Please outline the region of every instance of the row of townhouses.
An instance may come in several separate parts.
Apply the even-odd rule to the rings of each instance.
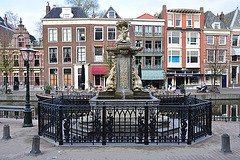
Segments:
[[[202,6],[199,10],[191,9],[167,9],[166,5],[163,5],[161,13],[152,15],[146,13],[136,18],[131,18],[127,19],[131,24],[129,31],[132,46],[142,46],[143,50],[134,57],[136,66],[137,67],[141,66],[141,77],[144,86],[152,85],[158,88],[165,88],[171,85],[173,89],[178,89],[181,84],[185,85],[187,89],[193,89],[205,82],[208,86],[215,85],[221,88],[232,87],[240,87],[239,73],[240,57],[240,45],[239,41],[240,31],[240,14],[238,8],[227,14],[214,15],[211,11],[204,12]],[[102,18],[88,17],[81,7],[53,7],[52,10],[48,4],[46,7],[46,15],[42,18],[43,26],[43,38],[37,41],[28,33],[21,20],[17,28],[15,29],[8,25],[6,18],[0,18],[0,26],[1,40],[4,32],[9,34],[11,38],[7,46],[1,41],[1,51],[5,54],[10,54],[13,61],[13,72],[9,74],[7,80],[4,72],[0,74],[0,85],[7,83],[16,90],[25,88],[26,76],[26,69],[25,64],[19,52],[20,48],[24,47],[29,43],[33,49],[38,50],[33,61],[30,65],[30,82],[31,88],[39,89],[46,85],[58,86],[61,89],[69,87],[89,89],[93,87],[104,88],[109,68],[109,59],[115,58],[106,51],[106,47],[115,46],[118,34],[115,23],[123,18],[111,6]]]

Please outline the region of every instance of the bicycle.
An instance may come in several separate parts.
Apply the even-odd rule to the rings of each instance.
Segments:
[[[214,87],[213,89],[213,87],[208,90],[211,92],[216,93],[220,93],[220,89],[219,91],[218,87]]]

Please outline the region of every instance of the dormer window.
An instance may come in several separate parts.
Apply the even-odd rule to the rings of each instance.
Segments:
[[[214,22],[212,25],[213,29],[220,29],[220,22]]]
[[[109,16],[107,17],[111,18],[115,18],[115,12],[113,11],[109,11],[108,15],[109,13]]]
[[[62,8],[62,13],[60,15],[61,18],[72,18],[73,16],[72,11],[71,13],[71,8]]]

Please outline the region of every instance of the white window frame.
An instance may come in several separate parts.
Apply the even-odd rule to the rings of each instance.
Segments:
[[[76,42],[86,42],[86,27],[78,27],[76,29]],[[83,28],[84,30],[85,40],[79,40],[80,38],[78,33],[78,29],[82,29]]]
[[[78,63],[82,63],[86,62],[86,46],[76,46],[76,62]],[[82,59],[80,62],[79,57],[79,53],[81,53],[77,51],[79,51],[79,48],[82,48],[83,49],[84,47],[85,52],[80,52],[82,53],[81,55],[81,59]],[[84,50],[80,50],[82,51]]]
[[[172,49],[174,50],[168,50],[168,64],[181,64],[182,62],[182,55],[181,50],[176,50]],[[172,59],[173,61],[172,57],[174,56],[173,53],[173,52],[175,52],[178,51],[179,53],[178,52],[179,56],[178,54],[179,58],[179,62],[173,62]],[[171,56],[171,61],[169,61],[169,57]],[[177,53],[174,53],[175,54]]]
[[[107,40],[110,41],[115,41],[116,39],[116,27],[112,26],[108,26],[110,27],[107,27]],[[109,39],[109,29],[112,28],[113,29],[114,27],[114,39]],[[113,33],[112,30],[111,32]]]
[[[208,45],[213,45],[214,44],[214,36],[213,35],[207,35],[207,43]],[[209,38],[212,37],[212,41],[211,42],[209,41],[210,39]],[[211,43],[212,42],[212,43]]]
[[[189,64],[199,64],[200,58],[199,51],[197,50],[189,50],[187,51],[186,62]],[[197,62],[191,62],[191,57],[197,57]],[[197,56],[193,55],[194,53],[192,52],[197,52]],[[189,56],[189,60],[188,62],[188,58]]]
[[[207,62],[210,63],[214,63],[215,61],[215,52],[217,51],[213,50],[207,50]],[[209,51],[213,51],[213,61],[210,61],[209,58]]]
[[[194,28],[200,28],[200,15],[194,15]],[[198,18],[197,19],[197,17],[198,17]]]
[[[94,85],[96,86],[101,86],[101,75],[94,75]],[[96,76],[100,76],[100,84],[98,85],[96,83]]]
[[[142,40],[135,40],[135,46],[137,47],[138,42],[137,44],[138,41],[140,45],[139,47],[140,47],[144,46],[141,44],[143,43]]]
[[[72,31],[71,27],[66,27],[62,28],[62,42],[72,42]],[[64,31],[67,30],[67,32]]]
[[[192,28],[192,15],[191,14],[187,14],[186,17],[186,27],[188,28]],[[191,24],[189,25],[188,26],[188,21],[191,21]],[[191,18],[188,17],[189,15],[190,17]]]
[[[182,35],[181,32],[171,31],[169,31],[168,34],[168,44],[171,45],[181,45],[182,44],[181,39],[182,39]],[[173,36],[173,33],[179,33],[179,37],[178,37],[179,41],[179,43],[173,43],[173,38],[176,37],[177,37],[177,36]],[[169,40],[169,39],[171,39],[171,44]]]
[[[57,34],[58,36],[57,32],[57,28],[48,28],[48,42],[58,42],[58,37]],[[50,31],[51,30],[52,30],[56,32],[57,33],[52,32],[51,34]],[[52,35],[52,36],[51,37],[51,35]]]
[[[221,63],[225,63],[226,61],[226,50],[218,50],[218,62]],[[223,51],[222,53],[224,54],[222,55],[221,56],[223,57],[223,61],[220,61],[220,56],[220,51]]]
[[[162,26],[155,26],[155,35],[162,35]]]
[[[48,64],[58,64],[58,47],[56,46],[50,46],[52,47],[48,47]],[[57,50],[56,56],[57,62],[51,63],[50,60],[49,52],[51,48],[56,48]]]
[[[104,35],[103,32],[104,34],[104,30],[103,26],[95,26],[94,29],[94,41],[103,41],[104,39]],[[102,36],[101,34],[102,38],[103,39],[96,40],[96,29],[97,29],[100,28],[102,29]]]
[[[176,27],[182,27],[182,14],[175,14],[175,23]],[[177,21],[179,21],[179,25],[177,25]],[[179,18],[176,17],[179,16]]]
[[[240,35],[236,34],[232,34],[232,46],[238,47],[239,45],[239,37]],[[234,43],[233,39],[236,35],[238,37],[237,40],[237,45],[233,45],[233,41]]]
[[[219,36],[219,45],[226,45],[226,36]],[[220,39],[223,38],[222,40]],[[223,42],[223,43],[222,44],[222,42]]]
[[[70,87],[73,83],[73,72],[72,68],[67,67],[63,67],[62,69],[62,73],[63,77],[62,75],[63,80],[62,78],[63,85],[65,85],[64,76],[65,75],[64,72],[65,69],[70,69],[71,71],[71,82]]]
[[[72,46],[62,46],[62,63],[65,64],[71,64],[73,62],[72,51],[73,53],[72,49]],[[71,57],[71,62],[64,62],[64,48],[70,48],[71,50],[71,51],[70,57],[71,55],[70,59]]]
[[[212,24],[212,28],[215,29],[220,29],[220,22],[215,22]]]
[[[103,53],[104,55],[103,48],[104,50],[103,46],[94,46],[94,62],[103,62]],[[97,47],[101,47],[102,48],[102,52],[101,59],[100,57],[101,56],[96,56],[95,49]],[[98,59],[97,57],[98,57],[99,57]]]
[[[167,14],[168,22],[168,27],[174,27],[174,14],[173,13],[169,13]]]
[[[152,26],[148,26],[150,25],[146,26],[145,27],[145,35],[152,35]]]
[[[136,25],[135,28],[135,35],[142,35],[143,31],[143,29],[142,25]]]
[[[108,18],[116,18],[116,16],[115,11],[109,11],[108,14]],[[114,14],[113,17],[110,17],[110,12],[112,12]]]
[[[187,45],[189,45],[198,46],[199,44],[200,35],[199,32],[187,32]],[[192,42],[192,38],[196,38],[196,42]],[[196,37],[192,36],[195,34],[196,34]]]

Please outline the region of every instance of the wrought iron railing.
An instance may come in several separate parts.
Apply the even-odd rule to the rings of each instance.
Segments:
[[[39,135],[49,138],[53,140],[60,145],[65,144],[84,143],[93,144],[100,144],[104,145],[114,143],[128,143],[143,144],[147,145],[151,143],[157,144],[162,143],[185,143],[190,144],[197,139],[204,136],[212,134],[211,128],[211,102],[185,96],[155,96],[161,99],[160,105],[150,105],[146,103],[140,106],[128,105],[106,105],[103,103],[100,105],[90,105],[85,103],[83,96],[73,97],[66,97],[62,96],[58,98],[44,100],[38,102]],[[83,103],[78,101],[84,101]]]

